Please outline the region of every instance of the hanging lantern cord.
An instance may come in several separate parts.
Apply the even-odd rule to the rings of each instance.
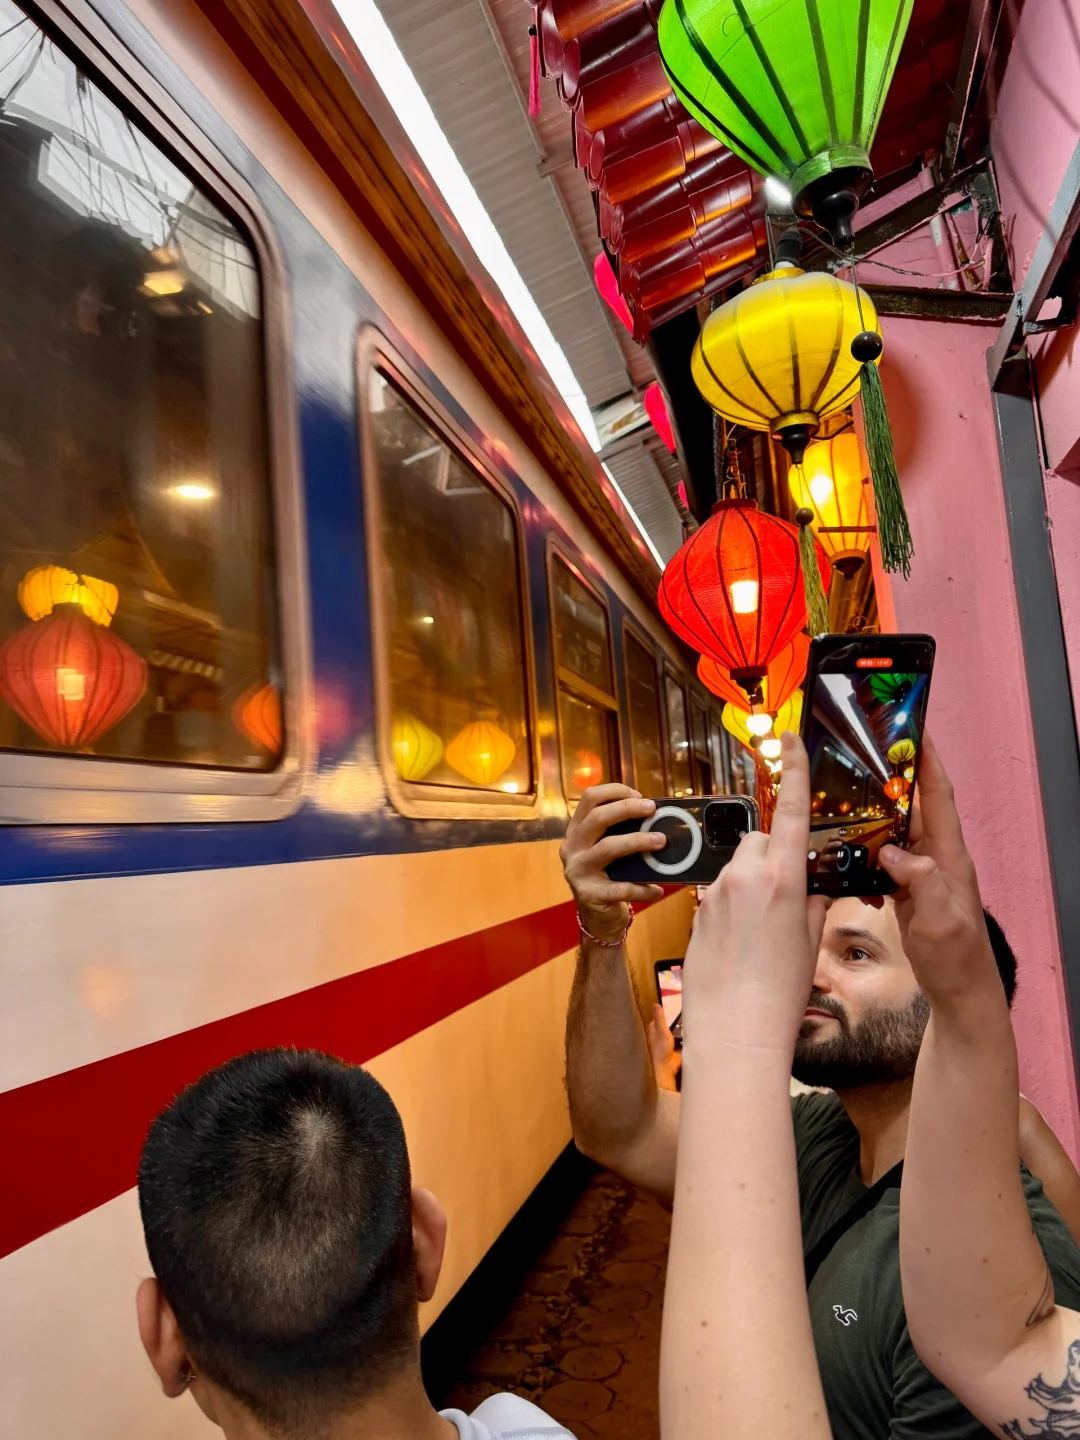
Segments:
[[[876,362],[882,351],[883,343],[879,333],[866,329],[858,282],[854,242],[846,257],[851,271],[859,316],[860,330],[851,343],[851,355],[861,364],[860,381],[865,441],[870,463],[883,567],[890,572],[900,571],[906,580],[909,576],[913,545],[896,467],[891,433],[883,390]]]

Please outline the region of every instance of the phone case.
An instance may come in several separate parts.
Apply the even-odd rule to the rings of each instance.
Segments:
[[[623,857],[605,868],[611,880],[645,884],[706,885],[712,883],[734,854],[738,836],[760,828],[756,802],[749,797],[705,796],[656,799],[654,815],[641,820],[632,820],[611,827],[609,834],[624,834],[652,830],[658,826],[669,836],[668,845],[662,850]],[[711,806],[722,806],[727,813],[724,821],[735,827],[730,836],[736,843],[720,845],[715,843],[719,827],[712,815],[706,824],[706,810]]]

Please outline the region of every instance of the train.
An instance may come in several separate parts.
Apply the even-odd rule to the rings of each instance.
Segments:
[[[569,812],[588,783],[619,778],[650,794],[747,792],[754,770],[654,607],[657,572],[612,490],[416,163],[357,54],[319,0],[0,0],[0,367],[0,698],[0,1126],[6,1158],[0,1229],[4,1432],[31,1440],[208,1434],[195,1404],[165,1405],[138,1345],[135,1284],[148,1271],[134,1186],[141,1143],[154,1113],[208,1067],[259,1045],[313,1046],[371,1066],[405,1118],[416,1181],[439,1193],[451,1216],[447,1267],[423,1324],[435,1321],[570,1142],[561,1047],[578,930],[557,855]],[[691,921],[690,893],[673,891],[642,913],[629,944],[644,1004],[652,998],[654,962],[683,955]]]

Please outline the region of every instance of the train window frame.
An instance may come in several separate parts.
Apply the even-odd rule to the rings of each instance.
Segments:
[[[622,777],[623,753],[622,732],[623,716],[618,693],[618,674],[615,661],[613,629],[611,607],[607,598],[585,574],[579,561],[568,548],[553,536],[548,535],[545,562],[554,687],[556,734],[562,792],[569,814],[575,810],[580,797],[571,795],[563,763],[562,724],[559,692],[564,689],[577,698],[608,712],[611,745],[611,780],[616,782]],[[608,694],[561,664],[556,636],[555,587],[552,580],[553,566],[561,562],[604,610],[607,623],[607,643],[613,690]]]
[[[623,664],[624,683],[626,690],[626,727],[630,743],[627,757],[631,774],[629,782],[632,787],[637,788],[637,778],[634,760],[636,745],[629,699],[629,687],[626,657],[628,638],[632,639],[644,649],[652,660],[657,683],[655,691],[663,777],[663,791],[666,796],[671,784],[671,771],[665,712],[662,691],[665,666],[661,664],[661,653],[657,646],[638,625],[633,623],[624,614],[622,626]]]
[[[709,729],[710,757],[714,772],[714,785],[718,783],[724,787],[716,792],[724,795],[731,794],[730,760],[726,732],[722,723],[722,715],[711,703],[707,710],[707,720]],[[717,775],[717,756],[711,754],[713,734],[716,733],[721,764],[719,775]]]
[[[695,793],[718,793],[715,788],[716,782],[709,740],[709,715],[710,707],[692,685],[687,687],[688,711],[688,724],[692,774],[695,768],[695,763],[703,763],[708,766],[712,783],[712,787],[706,792],[704,787],[699,788],[695,782]],[[694,731],[695,711],[703,719],[705,734],[704,750],[698,748]]]
[[[669,680],[678,687],[683,697],[685,721],[686,725],[691,785],[693,781],[693,763],[692,738],[690,726],[689,695],[689,686],[686,678],[671,662],[665,662],[662,675],[662,683],[664,687],[663,705],[664,732],[666,743],[666,761],[668,768],[669,789],[674,796],[675,790],[675,769],[673,761],[673,748],[667,702],[667,684]],[[693,794],[692,788],[687,794]]]
[[[356,350],[363,503],[375,700],[375,724],[379,765],[389,802],[406,818],[492,820],[535,818],[541,812],[541,802],[534,643],[525,532],[521,508],[510,484],[491,466],[472,437],[440,401],[382,332],[368,324],[359,333]],[[378,372],[394,385],[463,463],[507,505],[514,526],[522,632],[522,657],[531,787],[528,792],[512,793],[407,781],[400,776],[393,762],[391,736],[392,716],[390,668],[385,588],[375,580],[384,573],[384,558],[380,544],[383,512],[369,402],[369,380]]]
[[[24,12],[116,105],[235,222],[255,255],[259,271],[268,492],[267,515],[273,539],[274,587],[283,695],[283,744],[280,762],[272,771],[254,772],[137,758],[83,757],[56,752],[37,754],[0,749],[0,825],[98,825],[222,823],[281,820],[294,813],[301,805],[314,756],[314,738],[310,721],[311,662],[306,533],[294,394],[289,369],[292,341],[287,270],[272,224],[255,190],[146,68],[125,39],[80,0],[62,7],[54,0],[17,0]]]

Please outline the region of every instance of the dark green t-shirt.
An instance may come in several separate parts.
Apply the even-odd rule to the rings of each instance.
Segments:
[[[908,1333],[902,1297],[898,1255],[899,1189],[892,1189],[842,1236],[818,1269],[809,1289],[810,1314],[834,1440],[971,1440],[991,1434],[934,1378],[918,1359]],[[793,1100],[804,1252],[808,1253],[818,1240],[866,1190],[858,1176],[859,1136],[835,1095],[813,1094]],[[1022,1171],[1029,1210],[1052,1273],[1058,1303],[1080,1310],[1080,1251],[1038,1180]]]

